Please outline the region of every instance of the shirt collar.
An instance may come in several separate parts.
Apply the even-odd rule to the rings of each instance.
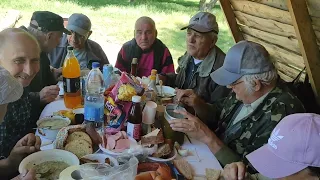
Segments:
[[[270,92],[269,90],[269,92],[265,94],[259,98],[255,101],[250,104],[244,104],[244,106],[249,106],[254,110],[259,106]]]

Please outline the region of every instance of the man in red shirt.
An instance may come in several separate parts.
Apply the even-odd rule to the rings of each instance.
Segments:
[[[137,76],[141,77],[150,75],[152,69],[156,69],[160,73],[170,73],[174,72],[174,67],[172,57],[168,49],[157,37],[157,32],[155,22],[149,17],[144,16],[138,19],[135,24],[135,38],[125,43],[118,54],[118,56],[115,67],[116,67],[122,71],[130,73],[132,59],[137,57],[138,61]]]

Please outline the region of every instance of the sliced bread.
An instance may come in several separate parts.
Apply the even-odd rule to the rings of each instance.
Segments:
[[[74,132],[68,135],[66,142],[66,144],[70,143],[71,141],[78,140],[83,140],[87,141],[90,145],[92,145],[92,141],[89,135],[86,133],[82,131],[78,131]]]
[[[177,169],[185,178],[189,180],[193,179],[193,170],[191,166],[187,161],[183,159],[178,159],[180,160],[175,160],[173,161],[174,165]]]
[[[207,180],[219,180],[221,175],[221,170],[212,169],[206,168],[206,176]]]
[[[65,150],[71,152],[77,156],[79,158],[80,158],[88,154],[92,154],[93,153],[93,149],[91,144],[90,144],[85,140],[81,139],[77,139],[70,142],[65,146]]]

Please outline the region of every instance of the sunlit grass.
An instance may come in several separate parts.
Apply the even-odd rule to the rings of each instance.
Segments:
[[[97,41],[104,49],[111,62],[115,63],[117,52],[123,43],[133,38],[133,29],[136,19],[142,16],[149,16],[155,20],[158,32],[158,38],[162,40],[168,47],[171,52],[175,62],[186,50],[185,41],[185,31],[181,31],[180,28],[187,24],[189,20],[198,10],[198,0],[137,0],[132,4],[128,3],[128,0],[62,0],[58,1],[54,0],[0,0],[0,13],[4,12],[8,9],[16,9],[22,12],[23,17],[18,23],[18,25],[28,25],[30,19],[33,11],[40,10],[46,10],[54,12],[63,16],[67,17],[73,13],[81,13],[85,14],[91,19],[93,26],[92,28],[93,32],[91,39]],[[212,13],[216,15],[220,29],[218,45],[225,52],[234,44],[223,14],[219,6],[216,6]],[[109,49],[111,43],[116,44],[115,49]]]

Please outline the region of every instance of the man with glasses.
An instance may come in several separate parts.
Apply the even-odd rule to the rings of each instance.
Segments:
[[[109,64],[108,58],[107,57],[99,44],[89,39],[88,39],[92,33],[91,28],[91,21],[86,15],[82,14],[74,13],[69,17],[68,22],[66,29],[72,33],[69,35],[64,34],[61,39],[60,43],[53,51],[49,53],[49,57],[51,64],[51,66],[58,69],[62,67],[67,53],[67,46],[71,45],[74,49],[74,53],[79,62],[81,70],[86,69],[91,69],[92,62],[100,62],[100,65]]]
[[[186,112],[180,111],[187,119],[183,119],[173,120],[169,122],[173,130],[183,132],[205,143],[223,166],[232,162],[243,161],[248,164],[244,156],[267,143],[269,137],[273,129],[282,118],[290,114],[304,112],[303,104],[293,95],[289,92],[287,87],[282,83],[278,77],[277,71],[271,61],[267,50],[259,44],[247,41],[241,41],[232,47],[227,54],[223,66],[212,73],[211,78],[218,84],[232,89],[232,92],[223,102],[210,105],[201,100],[192,90],[185,90],[176,95],[180,101],[193,107],[198,117],[192,115]]]

